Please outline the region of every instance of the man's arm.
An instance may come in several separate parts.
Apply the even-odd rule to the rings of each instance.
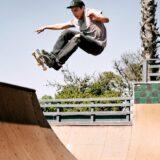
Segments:
[[[69,22],[61,24],[49,25],[43,26],[37,29],[36,32],[39,33],[40,33],[47,29],[52,30],[60,30],[67,29],[73,27],[73,25]]]

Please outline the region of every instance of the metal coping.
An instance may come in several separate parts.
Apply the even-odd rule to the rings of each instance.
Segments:
[[[143,82],[134,82],[133,85],[137,85],[146,84],[158,84],[159,83],[160,85],[160,81],[151,81],[145,82],[141,81]]]
[[[99,126],[97,127],[102,126],[133,126],[133,122],[129,121],[127,122],[101,122],[87,123],[83,123],[79,122],[81,123],[67,122],[54,122],[51,120],[46,120],[50,123],[49,124],[56,126]]]
[[[2,82],[0,82],[0,86],[5,86],[13,88],[27,91],[32,92],[36,92],[36,90],[34,89],[21,86],[13,84]]]

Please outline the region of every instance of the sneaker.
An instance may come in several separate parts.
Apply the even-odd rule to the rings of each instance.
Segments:
[[[56,62],[55,62],[52,67],[53,68],[58,71],[62,66],[63,65],[60,65]]]
[[[52,64],[52,68],[56,69],[54,70],[59,70],[62,66],[62,65],[57,59],[55,53],[54,55],[52,51],[51,53],[51,58],[53,62]]]
[[[43,56],[44,62],[49,68],[51,68],[53,63],[49,53],[47,51],[43,50],[41,51],[37,50],[37,53],[38,51],[40,56],[41,54],[42,58]]]
[[[50,56],[46,55],[43,55],[43,59],[45,60],[46,65],[50,68],[55,68],[53,69],[58,70],[63,66],[61,64],[56,62],[56,61],[57,60],[52,58],[51,60]]]
[[[58,70],[63,66],[58,62],[57,63],[56,58],[55,54],[53,57],[53,53],[51,57],[51,53],[50,55],[47,51],[43,50],[41,51],[37,49],[36,52],[37,50],[38,54],[42,56],[44,60],[44,63],[50,68],[55,68],[53,69]]]
[[[46,55],[42,55],[43,58],[46,65],[50,68],[52,67],[53,63],[52,58],[51,60],[50,56]]]
[[[50,56],[49,52],[48,52],[44,50],[43,51],[42,49],[41,54],[45,55]]]

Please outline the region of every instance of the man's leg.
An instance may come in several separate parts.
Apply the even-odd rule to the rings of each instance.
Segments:
[[[88,53],[93,55],[97,55],[101,53],[103,50],[104,49],[98,42],[91,38],[82,34],[79,32],[74,31],[70,30],[65,30],[61,35],[57,41],[54,47],[54,49],[51,53],[49,57],[52,59],[50,68],[51,67],[52,67],[57,70],[59,70],[62,66],[68,59],[76,50],[79,47]]]
[[[55,45],[52,52],[50,53],[49,53],[44,50],[42,50],[42,54],[44,55],[44,59],[45,59],[47,65],[51,68],[51,67],[55,69],[55,70],[59,70],[65,62],[77,48],[77,42],[76,38],[72,38],[77,34],[79,34],[79,32],[71,30],[66,30],[62,32]]]
[[[64,64],[68,59],[77,49],[80,42],[80,34],[78,34],[74,36],[63,48],[58,54],[56,57],[57,62],[61,64]]]
[[[66,62],[71,55],[75,52],[78,47],[79,47],[88,53],[94,55],[98,55],[102,52],[104,48],[95,40],[92,38],[86,36],[80,33],[76,32],[77,33],[61,50],[56,57],[57,63],[61,64],[62,65]]]
[[[58,54],[66,45],[75,35],[79,33],[79,32],[71,30],[66,30],[64,31],[63,31],[55,44],[53,48],[53,51],[51,53],[51,57],[53,54],[53,57],[57,55],[58,55]]]
[[[86,36],[82,34],[80,40],[79,47],[86,52],[90,54],[95,55],[95,56],[101,54],[104,49],[104,47],[100,45],[97,41],[90,37]]]

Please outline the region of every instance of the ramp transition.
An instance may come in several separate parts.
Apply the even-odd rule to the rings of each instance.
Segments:
[[[42,113],[34,90],[16,86],[3,83],[0,83],[0,160],[77,160],[71,154],[64,146],[59,140],[56,135],[51,129],[49,125],[45,119]]]
[[[60,139],[71,152],[78,160],[159,160],[160,154],[160,104],[138,104],[133,106],[133,110],[132,125],[128,126],[84,126],[59,126],[51,125],[54,131],[59,137]]]

